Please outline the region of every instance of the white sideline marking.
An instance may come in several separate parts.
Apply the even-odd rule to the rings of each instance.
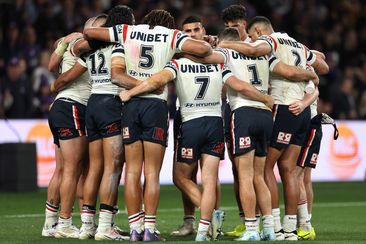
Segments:
[[[366,202],[329,202],[327,203],[314,203],[313,206],[315,208],[324,208],[328,207],[332,208],[343,207],[362,207],[366,206]],[[0,217],[5,218],[33,218],[44,217],[44,214],[22,214],[18,215],[6,215],[0,216]],[[183,210],[182,208],[170,208],[168,209],[158,209],[158,213],[161,212],[179,212]],[[236,206],[224,206],[220,208],[223,210],[230,211],[237,210]],[[80,216],[80,213],[73,213],[73,216]],[[120,214],[126,215],[125,214],[124,210],[120,210]],[[279,207],[284,208],[284,204]]]

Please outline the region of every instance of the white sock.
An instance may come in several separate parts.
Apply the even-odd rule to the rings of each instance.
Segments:
[[[272,215],[266,215],[262,217],[262,221],[263,229],[268,228],[274,228],[274,219]]]
[[[144,221],[144,225],[145,229],[155,230],[156,228],[156,216],[154,215],[145,215]]]
[[[276,209],[272,209],[272,213],[274,221],[274,228],[275,232],[277,232],[281,230],[282,228],[280,214],[280,208],[274,208]]]
[[[208,233],[209,227],[211,223],[211,221],[203,219],[200,219],[199,225],[198,227],[198,231],[200,234],[207,235]]]
[[[185,215],[183,221],[184,219],[184,224],[189,225],[193,225],[195,223],[196,219],[194,215]]]
[[[258,231],[258,224],[256,218],[245,218],[245,222],[246,230],[249,231]]]
[[[260,221],[261,215],[260,214],[256,214],[256,224],[258,228],[257,231],[259,232]]]
[[[51,204],[47,202],[46,201],[45,216],[45,226],[46,228],[50,228],[55,225],[58,221],[58,208],[60,207]]]
[[[56,227],[61,228],[68,227],[72,225],[72,217],[66,219],[59,217],[58,220],[58,226]]]
[[[311,221],[312,215],[311,213],[308,214],[309,220],[310,221]]]
[[[82,225],[86,226],[91,227],[95,225],[95,213],[88,213],[82,212],[81,215],[81,219]]]
[[[134,229],[135,230],[139,233],[141,233],[143,229],[144,217],[142,216],[145,216],[140,213],[142,212],[137,213],[129,216],[128,215],[128,219],[131,233]]]
[[[296,231],[297,217],[296,215],[285,215],[283,221],[283,226],[284,232],[290,233]]]
[[[99,214],[99,218],[98,229],[100,229],[104,231],[107,231],[111,229],[112,222],[113,216],[113,211],[110,211],[105,209],[101,209]]]
[[[307,200],[303,201],[299,204],[298,205],[297,209],[298,223],[301,228],[306,231],[311,231],[312,228],[311,223],[309,219],[308,212],[308,206],[306,201]]]

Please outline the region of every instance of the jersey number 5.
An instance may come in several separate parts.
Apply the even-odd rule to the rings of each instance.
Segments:
[[[140,54],[140,58],[139,67],[146,69],[150,69],[153,66],[154,60],[152,53],[153,51],[153,46],[146,45],[142,45],[141,47]]]

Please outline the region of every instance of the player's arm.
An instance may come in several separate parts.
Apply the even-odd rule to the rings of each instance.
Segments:
[[[219,51],[214,50],[211,54],[205,57],[198,57],[194,55],[188,54],[183,54],[183,57],[187,58],[195,62],[201,63],[212,64],[219,64],[226,63],[226,57]]]
[[[111,82],[116,85],[127,89],[130,89],[136,86],[142,82],[125,73],[127,72],[126,71],[125,61],[123,57],[112,57],[111,62]]]
[[[279,60],[273,56],[274,57],[271,57],[269,61],[270,65],[270,70],[277,75],[279,75],[291,81],[297,81],[301,82],[311,80],[313,81],[314,85],[318,85],[319,83],[319,79],[316,73],[296,66],[288,65]]]
[[[289,105],[289,111],[295,115],[297,116],[298,115],[303,112],[304,109],[312,104],[317,98],[318,100],[319,92],[319,91],[317,87],[316,87],[314,92],[310,94],[306,93],[305,94],[303,99],[299,101],[294,102]]]
[[[64,88],[66,86],[75,80],[79,77],[86,71],[87,71],[87,68],[82,65],[78,62],[76,62],[74,66],[70,69],[67,71],[63,73],[57,78],[55,82],[51,84],[51,92],[58,92]]]
[[[147,79],[137,86],[129,90],[122,91],[120,94],[120,97],[123,102],[125,102],[129,101],[132,97],[136,96],[156,90],[161,87],[164,86],[170,81],[174,79],[173,73],[167,69],[163,69],[163,70],[153,75]]]
[[[72,53],[76,56],[80,56],[80,55],[88,52],[92,50],[92,49],[88,41],[84,39],[80,39],[82,40],[78,41],[71,46]]]
[[[315,69],[315,70],[318,74],[323,75],[327,74],[329,71],[329,67],[325,60],[326,59],[323,59],[321,55],[316,55],[316,57],[315,62],[310,65]]]
[[[248,43],[240,41],[223,41],[219,43],[219,47],[232,49],[245,55],[255,57],[261,56],[269,54],[272,50],[272,46],[266,41],[260,40],[255,41],[257,42],[252,43]]]
[[[98,40],[106,42],[111,42],[109,31],[110,28],[102,27],[92,27],[84,29],[83,33],[86,40]]]
[[[212,53],[212,49],[209,43],[205,42],[206,41],[196,40],[191,38],[187,38],[187,40],[185,40],[181,47],[181,50],[182,52],[198,56],[199,57],[205,57],[211,54]]]

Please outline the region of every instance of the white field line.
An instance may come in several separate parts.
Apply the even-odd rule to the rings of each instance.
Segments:
[[[329,203],[314,203],[313,206],[315,208],[333,208],[352,207],[362,207],[366,206],[366,202],[331,202]],[[17,215],[0,215],[0,218],[33,218],[44,217],[44,214],[21,214]],[[158,209],[158,213],[180,212],[184,209],[180,208],[171,208],[167,209]],[[220,208],[223,210],[229,211],[233,211],[237,210],[237,206],[224,206]],[[75,213],[72,215],[76,216],[80,216],[80,213]],[[125,214],[124,212],[120,210],[120,214]],[[284,204],[279,207],[284,208]]]

